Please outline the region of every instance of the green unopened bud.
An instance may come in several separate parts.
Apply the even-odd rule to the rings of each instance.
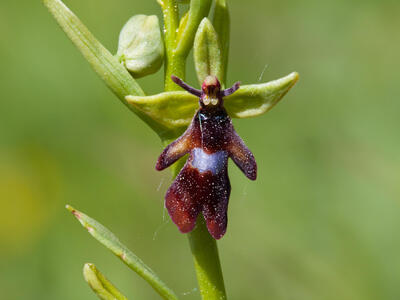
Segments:
[[[148,75],[157,72],[162,65],[164,56],[164,46],[159,25],[158,17],[156,16],[136,15],[129,19],[129,20],[122,29],[119,38],[119,42],[117,56],[130,73],[136,78]]]
[[[218,40],[218,36],[212,24],[208,18],[204,18],[200,24],[197,31],[195,38],[194,45],[194,59],[196,71],[199,83],[202,84],[204,80],[208,75],[212,75],[218,78],[222,78],[223,70],[221,52],[220,44]]]

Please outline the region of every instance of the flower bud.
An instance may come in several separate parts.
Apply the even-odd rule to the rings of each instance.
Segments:
[[[129,19],[129,20],[122,29],[119,38],[119,42],[117,56],[120,61],[135,78],[145,76],[157,72],[162,65],[164,56],[164,46],[157,16],[136,15]]]
[[[195,67],[198,79],[200,84],[202,84],[205,78],[210,75],[215,76],[218,78],[221,78],[223,73],[223,67],[222,63],[221,50],[217,34],[212,24],[208,18],[204,18],[200,24],[197,31],[194,42],[194,57]]]

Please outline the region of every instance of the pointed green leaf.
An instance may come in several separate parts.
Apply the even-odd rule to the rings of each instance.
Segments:
[[[222,78],[223,74],[223,68],[220,45],[218,39],[217,33],[208,18],[204,18],[200,24],[197,31],[195,38],[194,45],[194,59],[197,75],[200,85],[202,84],[205,78],[209,75],[213,75],[218,78]]]
[[[122,64],[119,63],[118,59],[111,54],[93,35],[72,11],[60,0],[43,0],[43,2],[49,10],[63,30],[75,45],[92,67],[119,99],[135,113],[156,132],[161,135],[166,129],[147,116],[128,104],[124,98],[128,95],[144,95],[143,91],[138,84],[132,77]]]
[[[213,12],[212,22],[218,37],[220,45],[221,50],[222,64],[224,67],[222,76],[219,78],[222,83],[226,84],[226,77],[228,61],[229,54],[230,34],[230,16],[226,0],[216,0]]]
[[[64,31],[94,69],[118,97],[123,101],[125,101],[124,97],[129,94],[144,95],[144,93],[141,88],[114,56],[99,42],[73,12],[60,0],[44,0],[43,2],[55,18]]]
[[[198,27],[202,19],[208,15],[211,5],[212,0],[191,0],[190,2],[189,13],[187,21],[185,22],[185,26],[180,30],[180,34],[177,38],[177,45],[175,49],[176,54],[183,57],[187,57],[193,45],[194,37]]]
[[[139,97],[141,96],[127,96],[126,98],[129,104],[133,106],[166,127],[173,129],[187,126],[190,122],[198,106],[198,98],[186,92],[177,91],[175,92],[166,92],[151,96]]]
[[[85,279],[89,285],[91,289],[95,292],[98,297],[103,300],[128,300],[108,279],[97,269],[95,265],[89,263],[85,263],[83,270],[83,274]]]
[[[119,42],[117,56],[120,60],[134,77],[137,78],[152,74],[158,71],[164,62],[164,45],[157,16],[135,15],[129,19],[122,29],[119,38]]]
[[[226,97],[224,103],[229,115],[234,118],[245,118],[258,116],[270,110],[290,89],[297,81],[299,77],[298,72],[293,72],[287,76],[267,83],[241,86],[239,90],[230,96]]]
[[[130,268],[149,283],[163,299],[177,299],[177,297],[173,291],[165,285],[158,276],[133,253],[124,245],[119,240],[116,236],[105,227],[95,220],[81,212],[76,210],[68,204],[66,207],[79,221],[88,231],[93,237],[110,250]]]

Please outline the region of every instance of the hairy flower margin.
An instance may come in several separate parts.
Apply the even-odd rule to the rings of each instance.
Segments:
[[[99,42],[74,13],[59,0],[42,0],[45,5],[66,34],[105,83],[122,102],[157,133],[164,145],[180,136],[189,124],[198,106],[198,98],[182,90],[172,82],[171,75],[175,75],[185,80],[186,60],[192,46],[197,77],[200,83],[209,75],[218,76],[224,89],[226,83],[230,33],[230,18],[226,0],[187,0],[157,0],[161,7],[164,19],[164,31],[160,30],[158,18],[154,16],[137,15],[130,18],[121,31],[117,55],[113,55]],[[298,74],[294,72],[285,77],[265,83],[244,85],[235,93],[225,98],[224,105],[231,118],[248,118],[264,114],[277,104],[298,80]],[[204,220],[199,220],[197,228],[188,235],[193,256],[202,299],[227,299],[216,244],[205,229]],[[131,252],[111,233],[102,225],[80,212],[68,207],[95,238],[117,255],[131,268],[148,282],[163,299],[177,299],[176,295],[157,277],[155,273]],[[101,299],[126,299],[92,264],[85,264],[84,275],[90,286]],[[135,79],[157,72],[164,63],[165,69],[165,92],[154,95],[147,96]],[[189,4],[189,10],[179,19],[180,4]],[[174,177],[183,164],[175,164]],[[85,218],[89,223],[82,222]]]

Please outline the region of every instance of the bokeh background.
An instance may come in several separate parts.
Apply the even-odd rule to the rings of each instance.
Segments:
[[[272,80],[294,71],[301,73],[300,81],[272,111],[258,118],[234,121],[237,130],[255,154],[259,167],[259,179],[251,183],[231,164],[230,171],[233,190],[230,204],[228,233],[219,243],[226,285],[230,299],[319,300],[393,300],[400,300],[400,143],[399,139],[400,117],[399,69],[400,65],[400,2],[396,0],[331,0],[281,1],[248,0],[230,1],[232,24],[229,82],[240,81],[247,83]],[[0,290],[2,299],[97,299],[81,277],[83,263],[93,262],[131,299],[159,299],[150,287],[89,235],[63,207],[69,203],[103,223],[157,272],[184,299],[198,299],[194,269],[186,237],[179,233],[163,210],[163,196],[170,182],[169,171],[158,173],[153,169],[156,159],[162,148],[156,135],[114,97],[88,65],[39,1],[0,1],[0,196],[1,206],[0,229]],[[128,18],[137,13],[161,15],[156,1],[100,0],[67,0],[67,4],[112,52],[116,51],[119,31]],[[139,81],[148,94],[161,92],[163,84],[161,72]],[[193,65],[188,63],[188,82],[196,84]]]

